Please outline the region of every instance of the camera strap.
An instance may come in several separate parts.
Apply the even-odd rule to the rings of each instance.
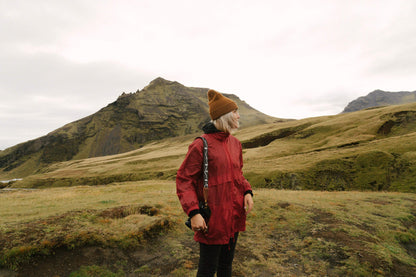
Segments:
[[[205,205],[207,205],[208,199],[208,145],[206,139],[203,137],[196,137],[202,139],[203,143],[203,187],[203,193],[204,197]]]

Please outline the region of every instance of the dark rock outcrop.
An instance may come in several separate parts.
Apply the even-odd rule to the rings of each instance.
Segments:
[[[66,125],[42,137],[15,146],[0,152],[0,171],[10,171],[31,161],[26,170],[22,170],[23,175],[32,174],[43,165],[55,162],[116,154],[134,150],[149,142],[166,138],[186,135],[199,132],[204,124],[210,120],[206,95],[208,88],[192,88],[184,86],[180,83],[157,78],[144,88],[133,93],[124,93],[115,101],[92,115]],[[265,123],[273,122],[277,119],[256,111],[235,95],[224,94],[238,104],[241,117],[240,122],[242,127]]]
[[[403,104],[407,103],[416,102],[416,91],[410,92],[403,91],[399,92],[388,92],[380,90],[375,90],[366,96],[360,97],[355,100],[351,102],[344,108],[343,113],[352,112],[369,108],[384,106],[393,105]]]

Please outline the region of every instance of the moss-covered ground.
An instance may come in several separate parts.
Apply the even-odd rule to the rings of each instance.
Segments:
[[[176,196],[174,181],[151,181],[116,183],[105,186],[89,186],[12,191],[0,193],[0,272],[7,276],[77,276],[195,276],[198,258],[198,245],[192,240],[192,233],[183,225],[185,218]],[[416,195],[409,193],[375,192],[328,192],[267,189],[255,189],[255,208],[248,217],[247,230],[239,238],[234,265],[234,276],[410,276],[416,272]]]

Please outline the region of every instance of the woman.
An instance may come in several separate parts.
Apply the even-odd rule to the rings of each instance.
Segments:
[[[210,116],[212,121],[203,127],[204,135],[201,135],[207,140],[208,146],[209,184],[208,205],[211,210],[211,215],[208,225],[199,212],[199,201],[204,201],[203,192],[202,166],[203,162],[203,143],[201,139],[194,140],[189,147],[187,155],[177,173],[176,182],[178,196],[184,211],[191,219],[191,228],[195,231],[194,240],[200,243],[200,256],[197,276],[214,276],[216,271],[218,276],[231,276],[233,259],[238,233],[245,230],[246,215],[250,212],[253,207],[252,191],[249,182],[243,177],[242,170],[243,164],[241,142],[229,133],[239,127],[239,116],[237,103],[214,90],[208,90],[208,95]]]

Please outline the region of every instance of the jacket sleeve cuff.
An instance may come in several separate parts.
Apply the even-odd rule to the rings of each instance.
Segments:
[[[199,209],[195,209],[195,210],[190,211],[188,215],[190,218],[191,218],[197,214],[201,213],[199,211]]]
[[[244,196],[247,194],[251,194],[252,198],[254,196],[252,190],[247,190],[246,192],[245,190]]]

